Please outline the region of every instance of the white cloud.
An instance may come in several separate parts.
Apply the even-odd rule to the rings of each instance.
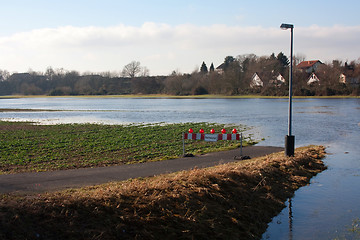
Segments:
[[[289,54],[290,32],[280,30],[280,28],[247,27],[222,25],[200,26],[188,24],[173,26],[165,24],[159,24],[148,22],[139,27],[120,25],[109,27],[79,27],[67,26],[55,28],[36,29],[32,31],[19,33],[9,36],[0,38],[0,69],[6,69],[10,71],[27,71],[28,67],[35,70],[44,71],[49,66],[81,71],[120,71],[124,65],[133,60],[137,60],[150,69],[150,74],[168,74],[173,70],[178,69],[184,72],[190,72],[204,60],[209,66],[213,61],[215,65],[220,64],[227,55],[235,56],[240,54],[251,53],[259,55],[266,55],[282,51],[287,55]],[[305,55],[309,58],[319,59],[323,61],[335,59],[353,60],[359,58],[360,47],[358,43],[360,36],[360,26],[347,27],[336,25],[332,27],[322,27],[314,25],[307,28],[294,28],[294,50]]]
[[[336,25],[332,27],[321,27],[314,25],[308,28],[301,28],[297,29],[296,38],[295,44],[298,46],[296,51],[301,52],[306,54],[308,58],[316,59],[320,59],[324,61],[329,61],[335,59],[351,60],[355,60],[359,58],[360,49],[360,45],[356,43],[360,41],[360,26],[354,26],[348,27],[344,26]]]

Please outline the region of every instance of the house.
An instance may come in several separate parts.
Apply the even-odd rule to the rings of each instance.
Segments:
[[[339,82],[342,83],[346,84],[346,79],[347,81],[346,76],[344,73],[341,73],[339,77]]]
[[[250,88],[256,88],[263,87],[264,83],[263,82],[259,76],[258,73],[254,73],[251,79],[250,84]]]
[[[251,78],[250,83],[250,88],[260,88],[265,86],[266,85],[270,85],[278,87],[285,83],[285,79],[279,72],[277,75],[273,73],[275,72],[273,71],[269,72],[255,72]]]
[[[319,60],[313,60],[309,61],[303,61],[296,66],[296,70],[297,69],[301,71],[305,71],[303,72],[310,73],[315,72],[319,65],[320,65],[323,63]]]
[[[320,79],[314,74],[316,73],[312,73],[308,79],[307,81],[307,85],[316,84],[314,83],[320,84]]]
[[[270,80],[269,83],[274,85],[278,87],[279,87],[283,84],[285,83],[285,78],[279,73],[276,77]]]
[[[360,84],[360,77],[358,76],[359,77],[354,77],[353,74],[351,74],[341,73],[339,77],[339,82],[341,83],[353,85],[357,85]]]
[[[217,72],[219,74],[223,74],[225,69],[225,63],[222,63],[222,64],[218,66],[215,70],[215,72]]]
[[[339,78],[339,82],[344,84],[355,85],[359,85],[360,83],[360,76],[355,71],[355,66],[351,64],[347,64],[347,62],[345,62],[345,66],[342,73],[340,74]]]

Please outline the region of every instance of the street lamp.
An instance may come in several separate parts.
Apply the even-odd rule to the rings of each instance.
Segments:
[[[294,156],[295,144],[295,136],[292,135],[292,93],[293,63],[293,31],[294,25],[290,24],[283,24],[285,23],[281,24],[280,28],[284,30],[290,29],[291,31],[291,42],[290,61],[289,82],[289,103],[288,124],[288,135],[285,136],[285,154],[288,156]]]

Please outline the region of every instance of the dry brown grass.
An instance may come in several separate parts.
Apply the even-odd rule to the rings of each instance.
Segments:
[[[143,179],[137,179],[91,187],[35,196],[22,197],[2,196],[0,204],[0,239],[7,239],[260,239],[262,234],[266,229],[268,222],[281,211],[287,198],[291,197],[296,189],[308,183],[310,178],[326,168],[321,160],[325,154],[324,148],[320,146],[312,146],[296,150],[295,157],[290,158],[284,157],[284,153],[273,154],[266,157],[223,165],[205,169],[197,169]]]

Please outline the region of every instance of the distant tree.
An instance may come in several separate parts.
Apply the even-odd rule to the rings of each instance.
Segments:
[[[148,77],[150,74],[150,72],[148,68],[146,67],[141,67],[140,76],[143,77]]]
[[[225,56],[224,63],[224,70],[226,70],[235,60],[236,59],[232,56],[227,56],[226,58]]]
[[[201,66],[200,71],[202,73],[208,73],[208,69],[204,61]]]
[[[62,78],[60,77],[64,77],[67,72],[64,68],[58,68],[54,70],[56,76]]]
[[[183,74],[177,69],[175,70],[173,70],[171,74],[168,76],[180,76]]]
[[[338,67],[334,67],[333,64],[320,64],[322,65],[318,67],[316,74],[319,78],[321,82],[319,87],[318,85],[317,90],[317,94],[320,95],[325,95],[329,96],[334,95],[345,95],[350,93],[344,92],[346,88],[343,88],[345,85],[339,82],[339,77],[342,72],[342,68],[337,66]]]
[[[48,78],[46,79],[52,81],[55,74],[55,72],[51,66],[50,66],[46,69],[45,74],[46,77]]]
[[[254,67],[253,66],[257,61],[258,57],[254,54],[245,54],[237,56],[237,60],[241,68],[241,71],[246,74],[249,72],[250,75],[254,74],[254,71],[258,71],[250,68]]]
[[[210,72],[214,72],[215,69],[213,63],[211,63],[209,70]]]
[[[295,66],[299,64],[300,62],[305,61],[306,57],[305,55],[301,53],[297,53],[294,57],[293,62],[294,60],[294,64]]]
[[[280,62],[281,66],[285,68],[285,67],[289,66],[290,62],[286,55],[284,55],[281,51],[277,56],[277,60]]]
[[[342,65],[343,65],[341,60],[333,60],[332,62],[332,66],[333,68],[337,68],[338,69],[342,67]]]
[[[160,93],[162,89],[162,82],[164,81],[165,77],[137,77],[139,78],[135,78],[131,79],[131,83],[132,93],[137,94],[153,94]]]
[[[0,81],[5,81],[6,80],[10,77],[10,73],[6,70],[0,70]]]
[[[277,56],[277,60],[279,64],[278,70],[283,76],[285,72],[285,71],[289,65],[290,63],[290,62],[286,55],[284,55],[281,51]]]
[[[130,77],[133,78],[137,76],[141,71],[140,61],[133,61],[126,65],[125,65],[122,71],[122,76],[126,77]]]
[[[272,53],[269,58],[271,60],[275,60],[276,58],[274,53]]]
[[[208,77],[209,84],[208,85],[208,89],[209,93],[214,94],[221,94],[222,92],[223,83],[222,79],[223,80],[221,75],[214,71],[215,72],[211,72]]]
[[[185,78],[183,75],[174,73],[166,78],[164,82],[164,93],[174,95],[183,95],[184,93],[184,89],[183,85]]]
[[[192,93],[194,95],[201,95],[208,94],[208,93],[207,89],[202,86],[199,86],[195,88]]]

